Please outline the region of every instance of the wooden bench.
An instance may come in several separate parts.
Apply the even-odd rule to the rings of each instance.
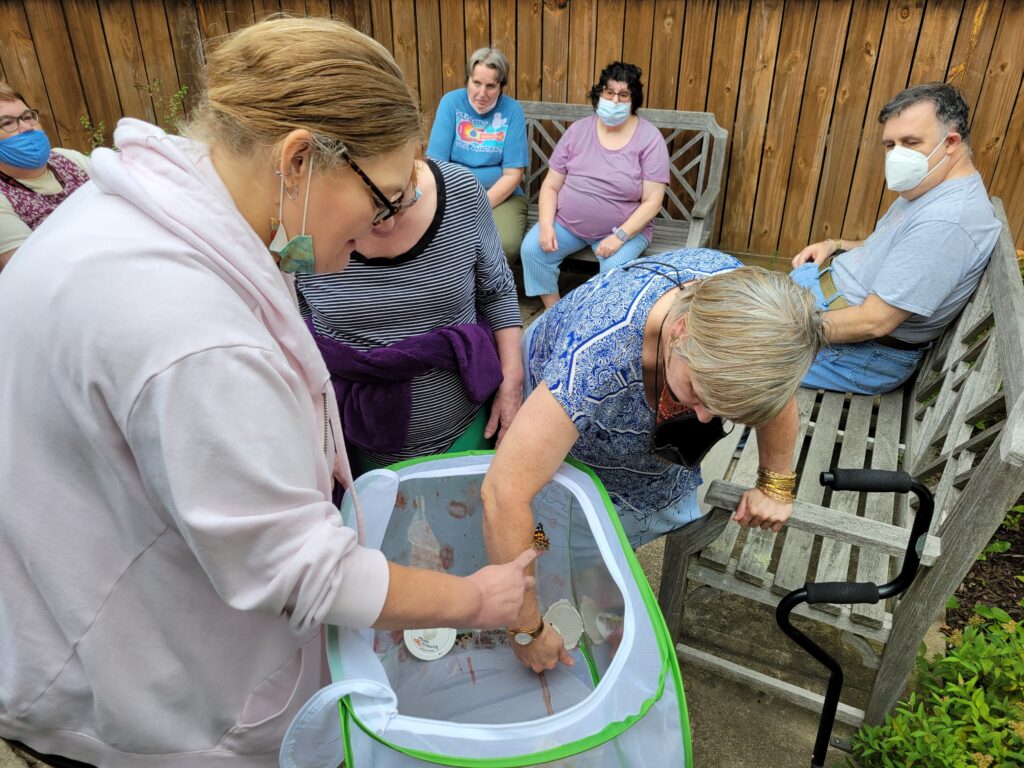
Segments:
[[[671,177],[661,209],[654,222],[653,240],[645,253],[649,255],[689,247],[705,246],[708,242],[715,221],[715,207],[719,196],[725,158],[727,131],[719,126],[712,113],[648,109],[641,109],[638,114],[660,129],[668,145],[671,163]],[[528,199],[528,222],[531,227],[537,220],[537,203],[541,184],[547,171],[550,154],[568,126],[576,120],[594,115],[594,110],[588,105],[521,101],[526,121],[527,139],[530,150],[530,163],[524,174],[523,187]],[[570,258],[597,260],[591,249],[585,248]],[[609,222],[609,232],[621,222]]]
[[[796,613],[838,628],[844,638],[879,666],[865,711],[842,704],[837,718],[851,725],[881,722],[903,693],[923,637],[1003,519],[1006,511],[1024,492],[1024,288],[1001,202],[992,200],[1004,228],[976,294],[922,362],[917,374],[900,390],[877,397],[801,389],[797,397],[801,418],[797,447],[799,480],[792,518],[781,533],[742,529],[729,519],[743,491],[753,485],[758,464],[754,439],[739,447],[742,430],[736,428],[704,461],[703,518],[666,538],[659,600],[673,638],[678,637],[688,590],[700,585],[774,606],[782,595],[810,581],[889,581],[907,541],[911,515],[906,495],[827,492],[819,483],[819,473],[833,465],[851,468],[904,469],[927,484],[936,496],[935,518],[915,583],[900,599],[872,606],[801,606]],[[678,644],[680,660],[747,682],[782,698],[817,710],[822,696],[699,649]],[[874,653],[883,644],[880,660]]]

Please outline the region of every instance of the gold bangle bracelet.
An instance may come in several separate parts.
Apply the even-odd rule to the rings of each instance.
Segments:
[[[795,495],[790,492],[786,492],[782,490],[759,484],[755,487],[765,495],[776,500],[788,503],[795,501]]]
[[[763,478],[775,481],[790,481],[795,482],[798,477],[796,473],[777,473],[764,467],[759,467],[757,471],[759,478]]]

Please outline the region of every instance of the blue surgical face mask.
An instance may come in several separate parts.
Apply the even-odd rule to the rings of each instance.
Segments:
[[[305,233],[312,171],[312,159],[309,159],[307,182],[303,211],[302,234],[288,239],[283,223],[284,177],[282,173],[279,203],[279,215],[276,221],[272,219],[271,227],[275,235],[268,247],[271,252],[279,255],[278,266],[281,271],[286,273],[313,274],[315,270],[315,263],[312,236]]]
[[[17,168],[28,169],[40,168],[46,165],[51,152],[50,142],[45,132],[41,130],[33,130],[13,135],[9,138],[0,141],[0,162]]]
[[[599,101],[597,109],[597,114],[600,120],[608,126],[613,127],[620,125],[627,120],[631,113],[631,103],[623,103],[606,99],[602,97]]]

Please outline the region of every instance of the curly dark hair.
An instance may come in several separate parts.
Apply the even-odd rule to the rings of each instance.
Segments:
[[[934,107],[938,121],[945,131],[959,133],[963,142],[967,145],[969,137],[968,107],[963,97],[955,87],[946,83],[934,82],[914,86],[906,89],[898,94],[883,107],[878,117],[879,123],[884,123],[891,118],[896,116],[909,107],[924,101],[930,102]]]
[[[601,72],[599,80],[590,90],[589,94],[592,105],[596,110],[601,93],[609,81],[613,80],[627,84],[631,94],[631,114],[635,114],[643,103],[643,86],[641,80],[642,70],[635,65],[619,61],[615,61],[606,66]]]

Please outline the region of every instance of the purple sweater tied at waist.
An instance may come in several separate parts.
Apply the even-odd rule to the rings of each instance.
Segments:
[[[471,401],[481,404],[496,391],[503,378],[492,330],[485,319],[477,323],[446,326],[381,347],[368,350],[358,350],[342,342],[318,333],[307,319],[310,329],[328,368],[337,397],[345,439],[363,449],[382,452],[397,452],[404,446],[409,432],[412,407],[411,379],[436,367],[458,373]]]

